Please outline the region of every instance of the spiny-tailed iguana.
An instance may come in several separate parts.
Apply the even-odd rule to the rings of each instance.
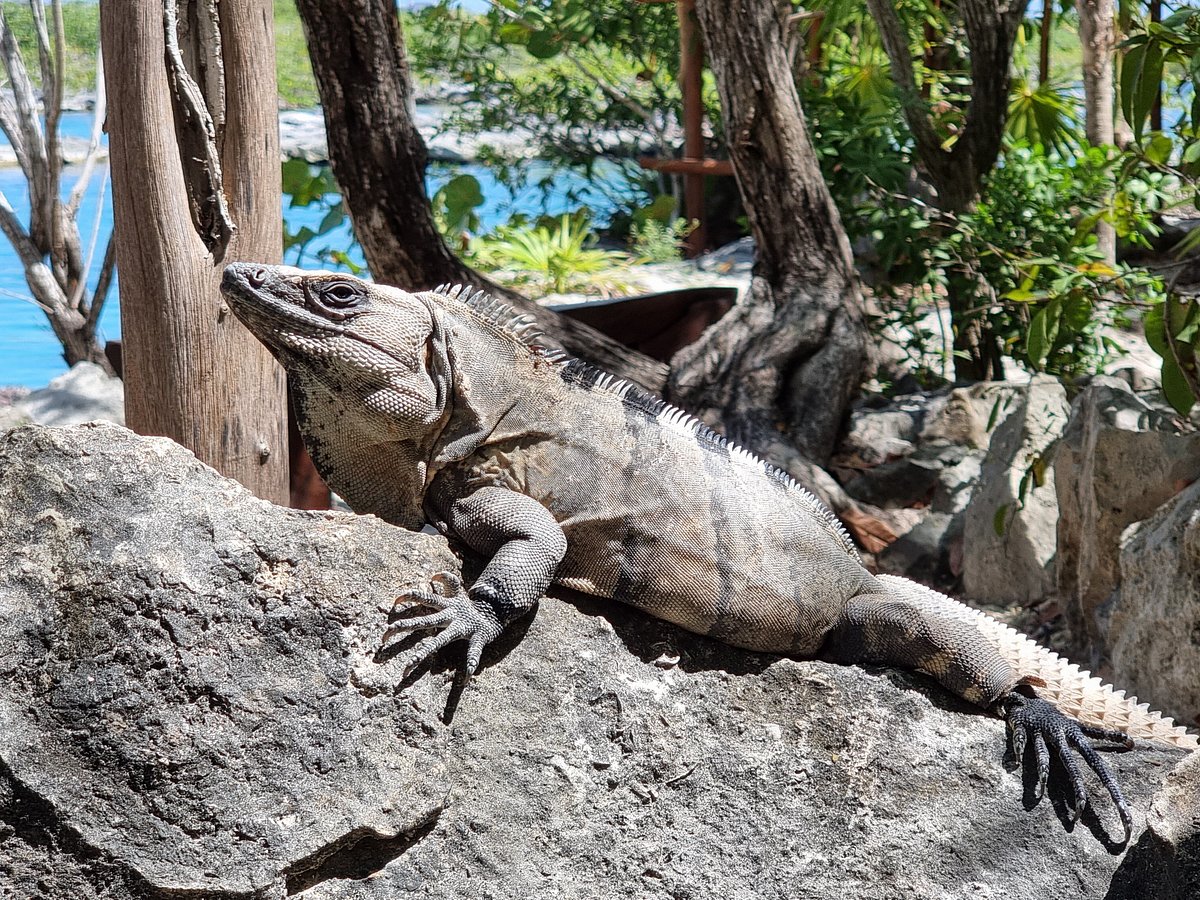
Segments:
[[[425,588],[402,593],[397,606],[424,614],[399,620],[384,640],[418,629],[437,632],[413,648],[412,666],[459,639],[467,642],[465,670],[474,673],[485,645],[543,596],[552,583],[626,603],[694,632],[749,649],[796,656],[895,664],[926,672],[956,694],[1005,718],[1018,759],[1028,743],[1036,755],[1039,791],[1044,787],[1052,748],[1072,780],[1075,814],[1087,803],[1084,782],[1072,749],[1094,770],[1113,800],[1129,838],[1132,818],[1119,786],[1088,737],[1132,745],[1131,737],[1195,748],[1196,737],[981,612],[905,579],[868,573],[848,535],[830,511],[787,476],[673,407],[584,363],[541,347],[530,323],[497,301],[459,286],[412,294],[339,274],[237,263],[226,268],[222,289],[235,313],[287,368],[300,427],[318,471],[353,509],[411,529],[430,522],[459,546],[489,561],[469,589],[446,576],[442,595]]]

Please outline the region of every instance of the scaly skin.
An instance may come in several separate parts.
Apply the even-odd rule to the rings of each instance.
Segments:
[[[466,641],[465,671],[475,672],[484,646],[556,584],[624,602],[695,632],[750,649],[796,656],[890,663],[926,672],[953,692],[1006,719],[1015,752],[1034,752],[1043,781],[1052,749],[1065,764],[1078,811],[1087,798],[1075,753],[1096,772],[1119,812],[1128,840],[1132,818],[1115,778],[1088,738],[1130,743],[1122,729],[1133,727],[1144,737],[1182,744],[1196,740],[1167,719],[1150,714],[993,619],[910,581],[869,574],[836,517],[790,478],[668,405],[596,369],[540,347],[528,324],[494,301],[459,288],[412,294],[341,275],[235,263],[226,270],[222,289],[233,310],[287,368],[302,433],[321,476],[356,510],[411,529],[430,522],[461,548],[488,561],[470,588],[444,575],[440,591],[410,590],[396,604],[403,613],[384,640],[419,630],[433,631],[411,652],[410,667],[455,641]]]

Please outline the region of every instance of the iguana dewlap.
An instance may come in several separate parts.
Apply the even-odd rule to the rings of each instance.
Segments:
[[[467,641],[467,670],[474,672],[484,646],[541,598],[552,583],[629,604],[689,630],[746,648],[798,656],[896,664],[929,673],[954,693],[1006,717],[1018,752],[1030,741],[1044,782],[1050,749],[1058,754],[1072,779],[1078,811],[1087,799],[1071,747],[1096,771],[1116,803],[1128,836],[1131,819],[1120,788],[1085,736],[1125,741],[1124,735],[1193,748],[1197,738],[988,616],[906,579],[870,574],[835,517],[792,479],[657,399],[586,364],[540,348],[530,324],[496,301],[458,287],[413,294],[338,274],[235,263],[226,269],[222,290],[236,314],[286,367],[302,434],[320,474],[354,509],[412,529],[428,522],[488,563],[468,590],[453,581],[445,596],[423,589],[404,595],[427,612],[398,622],[393,631],[436,630],[418,649],[414,662],[459,639]]]

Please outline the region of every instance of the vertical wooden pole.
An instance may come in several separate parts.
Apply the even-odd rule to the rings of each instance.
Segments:
[[[685,139],[684,144],[684,157],[695,161],[704,157],[702,78],[704,60],[701,36],[696,20],[694,0],[676,0],[680,32],[680,67],[679,78],[682,94]],[[687,238],[687,256],[694,257],[700,255],[707,245],[704,205],[704,174],[688,173],[684,175],[684,216],[699,223]]]
[[[217,470],[240,481],[260,497],[284,504],[288,498],[288,458],[284,375],[264,347],[231,315],[218,293],[222,266],[198,234],[191,217],[165,57],[164,5],[178,0],[102,0],[100,12],[107,89],[115,237],[119,273],[127,423],[138,433],[170,436]],[[222,259],[278,262],[281,255],[281,199],[272,0],[223,0],[219,5],[223,97],[206,99],[219,107],[217,138],[226,206],[236,230]]]

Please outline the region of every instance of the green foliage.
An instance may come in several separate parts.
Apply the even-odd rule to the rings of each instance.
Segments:
[[[308,108],[319,105],[319,97],[312,69],[302,24],[294,0],[273,0],[277,81],[280,104],[286,108]]]
[[[1169,402],[1180,414],[1186,416],[1200,399],[1200,301],[1196,296],[1185,297],[1170,291],[1162,301],[1147,312],[1144,319],[1146,338],[1153,350],[1163,359],[1162,376],[1163,392]]]
[[[635,224],[631,233],[633,255],[638,262],[659,263],[679,261],[682,257],[685,242],[688,236],[697,226],[698,222],[681,219],[665,222],[649,216],[640,224]]]
[[[450,240],[462,246],[470,234],[479,231],[480,222],[477,210],[484,202],[481,186],[477,178],[468,174],[460,174],[452,178],[434,193],[431,199],[434,220],[440,232]]]
[[[81,2],[65,2],[62,7],[66,48],[64,71],[64,85],[67,92],[90,91],[95,89],[95,69],[97,49],[99,44],[99,13],[97,4]],[[17,39],[18,47],[23,58],[31,63],[29,73],[34,84],[40,87],[41,72],[36,63],[38,55],[35,27],[28,0],[3,0],[0,6]]]
[[[465,133],[526,131],[532,136],[528,149],[537,157],[576,168],[589,178],[599,180],[597,161],[604,157],[621,157],[623,180],[634,186],[628,196],[616,198],[632,209],[645,203],[656,177],[642,172],[633,161],[635,139],[656,141],[663,156],[673,151],[668,136],[677,132],[680,98],[675,78],[678,61],[678,32],[673,6],[635,4],[622,0],[496,0],[485,15],[470,14],[448,0],[442,0],[411,14],[406,22],[411,64],[417,77],[463,85],[467,102],[458,104],[446,127]],[[523,188],[519,168],[494,153],[488,160],[503,184],[514,189]],[[612,134],[620,133],[622,146],[613,146]],[[715,107],[715,91],[705,93]]]
[[[1014,79],[1011,89],[1006,130],[1008,138],[1014,143],[1038,144],[1065,157],[1082,144],[1082,129],[1075,103],[1070,91],[1070,85],[1063,81],[1049,81],[1035,86],[1028,79],[1022,77]]]
[[[532,227],[510,225],[499,228],[492,234],[474,240],[471,245],[475,261],[483,266],[503,270],[517,270],[517,281],[527,281],[556,294],[587,287],[595,275],[626,260],[622,254],[588,247],[593,238],[587,216],[563,214],[552,229],[543,223]]]
[[[310,259],[309,248],[314,239],[324,236],[343,225],[349,219],[330,167],[312,165],[301,159],[292,158],[282,164],[282,184],[283,194],[290,197],[289,208],[316,206],[325,211],[316,230],[304,225],[292,233],[285,220],[283,230],[283,254],[286,261],[289,253],[294,254],[290,262],[301,267]],[[329,265],[335,268],[344,268],[357,275],[362,268],[354,263],[348,253],[354,244],[352,240],[344,250],[323,248],[311,254],[311,262]]]

